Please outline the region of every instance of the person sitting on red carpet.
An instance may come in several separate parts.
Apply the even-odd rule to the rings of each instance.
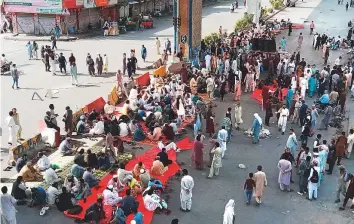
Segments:
[[[113,191],[118,192],[120,192],[124,190],[124,185],[120,185],[122,184],[118,181],[118,175],[114,175],[110,181],[108,182],[107,186],[112,185],[113,187]]]
[[[126,195],[122,200],[120,203],[120,207],[124,212],[125,216],[127,216],[132,213],[133,210],[137,208],[138,208],[139,204],[131,194],[131,190],[129,189],[126,190]]]
[[[156,157],[155,160],[152,165],[151,170],[151,174],[155,176],[159,176],[164,174],[168,169],[168,166],[165,167],[163,163],[161,162],[159,157]]]
[[[127,185],[131,190],[133,196],[136,197],[137,195],[142,193],[142,188],[140,184],[136,179],[131,176],[128,179]]]
[[[96,202],[89,206],[87,210],[86,211],[84,221],[87,222],[92,223],[90,222],[100,223],[100,220],[105,219],[105,214],[103,206],[103,200],[102,198],[98,198]]]

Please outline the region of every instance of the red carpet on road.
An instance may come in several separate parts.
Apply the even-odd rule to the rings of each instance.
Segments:
[[[140,144],[144,144],[152,146],[157,146],[157,143],[158,141],[151,140],[147,138],[146,138],[142,141],[136,142]],[[190,124],[194,121],[194,118],[192,117],[186,117],[184,121],[180,127],[177,129],[180,130]],[[140,124],[144,133],[148,133],[149,131],[148,127],[144,124],[146,123],[142,121],[139,121]],[[124,141],[128,141],[129,142],[133,141],[133,137],[132,135],[128,135],[128,136],[123,137],[119,137]],[[163,142],[166,143],[166,141],[165,136],[161,136],[163,137]]]
[[[262,94],[262,90],[258,88],[256,88],[252,93],[250,96],[252,98],[257,100],[257,103],[261,105],[262,103],[263,98]],[[288,90],[287,88],[283,88],[282,91],[283,96],[284,98],[287,94]],[[272,86],[268,86],[270,91],[275,91],[275,88]]]
[[[82,199],[79,202],[80,206],[82,206],[83,210],[80,214],[74,215],[67,214],[67,212],[63,212],[67,217],[83,220],[84,218],[85,212],[90,205],[93,204],[102,193],[107,186],[107,184],[112,177],[116,173],[110,173],[103,177],[99,184],[99,188],[91,188],[92,194],[87,198],[87,202],[85,204]],[[126,164],[126,170],[133,170],[134,165],[142,161],[146,169],[150,170],[153,162],[157,154],[160,150],[156,147],[149,150],[143,154],[137,156]],[[175,175],[180,169],[180,168],[176,161],[176,152],[173,150],[168,151],[168,152],[169,159],[172,160],[172,164],[168,168],[168,169],[163,176],[154,176],[155,178],[160,180],[164,186],[169,178]],[[144,224],[151,224],[154,213],[146,210],[144,206],[142,195],[140,195],[136,198],[139,203],[139,207],[138,210],[143,213],[144,217]],[[193,148],[193,142],[186,138],[176,143],[182,150],[187,150]],[[104,206],[105,211],[107,219],[101,221],[101,224],[108,224],[112,214],[112,206]],[[133,219],[133,215],[127,216],[127,224]],[[125,196],[125,190],[119,194],[121,197]]]

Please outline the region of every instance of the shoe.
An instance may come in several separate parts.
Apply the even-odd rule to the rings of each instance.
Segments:
[[[40,216],[43,216],[46,212],[47,211],[43,208],[45,207],[43,207],[40,212]]]
[[[246,205],[249,205],[251,203],[248,201],[247,200]]]
[[[48,210],[49,208],[50,207],[46,206],[42,208],[45,210]]]
[[[289,192],[293,192],[294,190],[293,189],[289,189],[288,193]]]
[[[292,180],[289,182],[294,183],[294,181]]]
[[[183,212],[185,212],[187,211],[181,208],[179,209]]]
[[[282,132],[282,136],[283,135],[286,133]]]
[[[182,150],[178,148],[177,147],[176,152],[180,152]]]
[[[306,197],[307,200],[311,201],[313,200],[308,197]]]
[[[318,199],[314,197],[313,200],[317,200]]]
[[[341,206],[340,208],[339,206],[339,210],[345,210],[345,208]]]
[[[297,193],[302,196],[303,194],[304,193],[298,192]]]
[[[350,209],[354,209],[354,205],[351,205]]]
[[[339,203],[340,201],[340,199],[336,199],[334,203]]]
[[[186,212],[190,212],[192,210],[187,209]]]

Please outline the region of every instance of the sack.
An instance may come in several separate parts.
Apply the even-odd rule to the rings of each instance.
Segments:
[[[71,215],[76,215],[82,212],[83,208],[79,205],[76,205],[72,208],[67,210],[67,213]]]
[[[260,72],[264,72],[264,68],[262,64],[260,67]]]
[[[318,183],[319,179],[318,173],[315,169],[311,168],[313,169],[313,174],[311,178],[310,179],[311,182],[314,183]]]

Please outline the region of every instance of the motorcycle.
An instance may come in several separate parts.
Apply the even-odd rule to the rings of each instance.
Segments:
[[[5,75],[5,73],[10,72],[11,67],[12,63],[11,61],[6,63],[1,67],[1,75]]]

